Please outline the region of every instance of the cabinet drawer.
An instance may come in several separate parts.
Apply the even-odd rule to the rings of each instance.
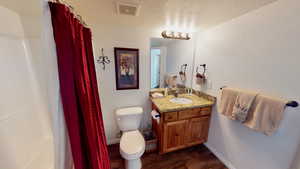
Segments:
[[[179,110],[179,115],[178,115],[180,120],[182,119],[186,119],[190,118],[203,116],[210,115],[211,111],[211,108],[210,107],[207,107],[203,108],[199,108],[191,109],[180,111]]]
[[[211,113],[211,107],[204,107],[206,108],[202,108],[200,109],[200,113],[202,116],[206,115],[210,115]]]
[[[167,112],[165,113],[164,114],[164,121],[169,122],[178,120],[178,113],[176,112]]]

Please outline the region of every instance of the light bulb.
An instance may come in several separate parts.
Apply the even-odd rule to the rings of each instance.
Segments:
[[[181,38],[185,38],[186,37],[186,33],[182,32],[180,35]]]
[[[180,34],[179,32],[175,32],[174,35],[174,37],[178,38]]]
[[[170,31],[166,31],[166,35],[169,36],[171,36],[172,32]]]

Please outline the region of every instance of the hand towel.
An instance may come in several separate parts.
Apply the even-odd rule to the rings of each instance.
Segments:
[[[196,84],[201,85],[203,85],[206,81],[206,79],[205,75],[200,73],[196,73]]]
[[[182,83],[185,83],[187,79],[186,77],[186,73],[184,72],[179,72],[180,79]]]
[[[232,119],[232,113],[234,104],[239,92],[239,90],[231,88],[223,88],[221,92],[221,96],[220,103],[218,105],[218,111],[224,115]]]
[[[152,98],[162,98],[164,95],[161,93],[156,92],[151,94]]]
[[[234,104],[233,109],[232,115],[232,119],[242,122],[243,122],[247,119],[248,113],[253,102],[258,94],[257,92],[250,92],[248,91],[240,90]]]
[[[267,96],[259,94],[254,101],[252,105],[248,114],[248,117],[244,124],[246,126],[256,131],[264,133],[264,134],[269,136],[273,134],[279,127],[282,120],[284,111],[287,101],[278,98],[274,98]]]

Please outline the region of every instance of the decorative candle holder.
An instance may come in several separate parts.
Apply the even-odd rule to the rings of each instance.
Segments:
[[[98,57],[97,62],[97,63],[102,64],[102,69],[105,70],[105,68],[106,64],[110,64],[111,61],[107,58],[109,57],[104,55],[104,50],[102,47],[101,50],[102,55]]]

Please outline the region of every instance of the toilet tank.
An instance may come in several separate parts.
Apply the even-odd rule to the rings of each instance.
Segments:
[[[121,131],[126,131],[137,130],[139,127],[142,119],[143,113],[143,108],[139,107],[128,107],[130,108],[125,108],[117,109],[116,112],[116,117],[117,123]]]

